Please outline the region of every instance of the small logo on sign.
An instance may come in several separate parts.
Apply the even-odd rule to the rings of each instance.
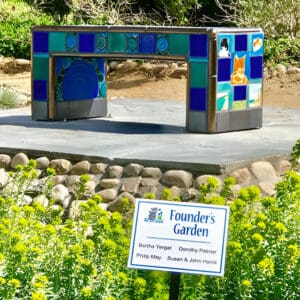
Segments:
[[[147,218],[144,218],[145,223],[146,222],[163,223],[163,218],[162,220],[163,213],[161,209],[159,208],[154,207],[149,210],[149,213]]]

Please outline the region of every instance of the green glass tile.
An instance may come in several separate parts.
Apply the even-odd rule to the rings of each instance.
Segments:
[[[34,56],[33,59],[33,79],[36,80],[48,80],[49,74],[49,60],[48,56],[42,56],[38,57]]]
[[[208,70],[207,72],[208,64],[206,63],[190,63],[190,87],[207,87],[208,85]]]
[[[49,37],[49,52],[66,52],[66,33],[64,32],[50,32]]]
[[[170,34],[169,37],[169,51],[170,55],[179,55],[186,56],[186,58],[189,54],[189,35],[187,34]]]
[[[109,52],[118,52],[125,53],[126,47],[126,34],[122,33],[109,33],[108,36],[108,46]]]

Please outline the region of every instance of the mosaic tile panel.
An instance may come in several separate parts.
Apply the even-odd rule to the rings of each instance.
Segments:
[[[190,57],[208,57],[208,36],[205,34],[190,34],[189,38],[190,42]]]
[[[261,92],[262,88],[263,66],[263,33],[250,33],[248,34],[222,34],[218,35],[218,56],[217,77],[218,81],[217,86],[217,110],[225,110],[248,109],[254,107],[262,106],[262,100]]]
[[[38,31],[33,33],[33,52],[36,53],[48,53],[49,49],[48,32],[40,32]]]
[[[46,80],[33,80],[33,99],[36,101],[47,101],[48,99],[48,81]]]
[[[169,53],[169,44],[168,35],[157,35],[156,49],[156,53],[158,54],[165,55]]]
[[[35,54],[33,58],[33,64],[32,73],[33,79],[42,80],[48,80],[49,76],[49,56],[47,55],[41,55]]]
[[[207,109],[207,103],[206,105],[207,99],[207,89],[205,88],[190,88],[190,109],[194,111],[206,111]]]
[[[106,85],[104,73],[104,59],[98,58],[88,58],[66,57],[57,57],[55,62],[56,66],[56,82],[55,80],[56,88],[56,101],[67,101],[86,100],[98,98],[106,98]]]
[[[118,52],[123,53],[125,52],[126,48],[126,34],[124,33],[109,33],[108,36],[108,51],[114,53]]]
[[[69,32],[71,33],[67,33],[66,38],[66,48],[67,52],[77,52],[78,50],[78,35],[77,33],[73,33]]]
[[[235,50],[236,52],[241,51],[247,51],[248,49],[248,38],[246,34],[238,34],[236,35],[235,36]]]
[[[79,41],[78,50],[80,53],[92,53],[94,52],[95,36],[93,33],[79,33],[78,37]]]
[[[108,51],[108,43],[107,38],[108,40],[108,34],[106,33],[97,33],[95,36],[95,53],[102,53],[100,54],[107,53]]]
[[[64,32],[50,32],[49,35],[49,52],[66,52],[67,48],[66,47],[66,33]]]
[[[144,54],[155,54],[156,50],[156,41],[157,35],[155,34],[140,34],[139,37],[139,53]]]
[[[192,62],[190,64],[190,87],[207,87],[208,85],[208,63]]]
[[[137,33],[127,33],[126,36],[126,50],[125,52],[129,54],[137,54],[139,50],[138,48],[139,44],[139,34]]]
[[[175,55],[186,56],[187,58],[189,51],[189,35],[187,34],[170,34],[169,37],[169,51],[170,55]]]

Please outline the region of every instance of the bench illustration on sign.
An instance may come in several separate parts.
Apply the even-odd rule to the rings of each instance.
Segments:
[[[210,133],[257,128],[262,127],[262,95],[264,35],[260,28],[207,28],[185,27],[122,26],[34,26],[32,32],[32,118],[36,120],[55,120],[103,117],[107,116],[108,108],[106,93],[105,64],[107,59],[113,58],[175,60],[186,61],[188,66],[186,105],[186,129],[191,132]]]

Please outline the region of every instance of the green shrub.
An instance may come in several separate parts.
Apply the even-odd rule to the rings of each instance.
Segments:
[[[0,87],[0,109],[6,109],[15,108],[17,105],[18,101],[18,97],[16,93],[12,90],[5,87]]]
[[[12,56],[18,58],[30,58],[31,38],[31,27],[37,25],[49,25],[54,24],[52,17],[33,9],[28,5],[23,2],[15,1],[0,2],[0,9],[1,13],[0,18],[1,27],[0,36],[0,55],[7,56],[7,57]]]
[[[268,64],[277,64],[281,63],[286,64],[290,64],[290,63],[299,65],[300,59],[300,41],[299,39],[289,38],[280,38],[278,39],[266,39],[265,42],[265,59]]]

